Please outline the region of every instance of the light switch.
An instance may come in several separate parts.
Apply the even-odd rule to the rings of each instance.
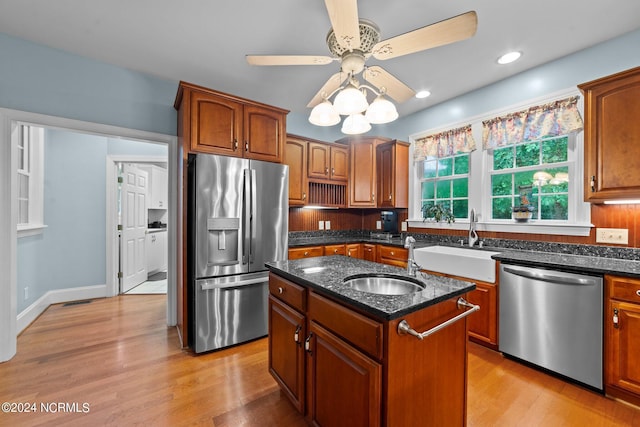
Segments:
[[[621,244],[628,245],[628,229],[599,228],[596,228],[596,243],[606,243]]]
[[[325,230],[330,230],[331,228],[330,221],[325,221]]]
[[[404,220],[401,224],[401,231],[407,231],[407,222],[405,221]]]
[[[324,230],[324,221],[319,221],[318,225],[318,229],[320,230]]]
[[[380,230],[381,228],[382,230],[382,226],[381,221],[376,221],[376,229]]]

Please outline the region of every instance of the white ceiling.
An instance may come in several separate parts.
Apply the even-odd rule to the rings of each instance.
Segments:
[[[325,40],[330,24],[323,0],[111,0],[107,1],[75,0],[0,0],[0,32],[112,64],[176,81],[183,80],[305,114],[307,104],[329,77],[340,69],[338,62],[320,66],[255,67],[246,63],[244,54],[290,54],[329,55]],[[575,0],[482,0],[442,0],[438,2],[421,0],[360,0],[358,4],[359,16],[377,23],[383,40],[471,10],[478,14],[478,31],[472,39],[386,61],[368,60],[367,65],[380,65],[415,90],[429,89],[433,96],[422,100],[413,99],[397,107],[401,116],[414,112],[544,63],[640,28],[640,0],[593,1]],[[496,62],[498,55],[510,50],[521,50],[524,56],[514,64],[499,66]]]

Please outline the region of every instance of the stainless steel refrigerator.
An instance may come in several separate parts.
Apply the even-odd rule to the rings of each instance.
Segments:
[[[267,335],[268,327],[268,274],[264,262],[286,260],[288,247],[288,166],[280,164],[215,155],[195,154],[189,156],[188,171],[188,265],[191,323],[189,327],[189,344],[198,353],[226,347]]]

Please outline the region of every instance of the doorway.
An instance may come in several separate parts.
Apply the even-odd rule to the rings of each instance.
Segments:
[[[16,303],[18,297],[17,280],[18,262],[16,205],[17,201],[16,161],[18,150],[16,142],[12,140],[12,130],[21,123],[89,135],[111,138],[115,140],[129,140],[166,146],[168,150],[168,158],[164,156],[164,162],[168,160],[169,184],[169,217],[174,217],[177,207],[174,201],[178,180],[176,162],[178,157],[177,140],[175,136],[124,128],[13,110],[0,109],[0,135],[4,142],[0,158],[1,170],[5,171],[0,176],[0,186],[3,190],[1,199],[4,207],[0,213],[0,233],[3,243],[0,247],[1,264],[5,273],[3,281],[6,284],[0,287],[0,320],[0,360],[8,360],[16,353],[16,335],[41,313],[48,305],[64,301],[69,295],[67,290],[48,292],[34,304],[29,305],[30,310],[18,310]],[[81,295],[85,298],[113,296],[118,294],[116,276],[112,274],[111,266],[117,258],[117,250],[114,255],[111,239],[107,238],[106,262],[95,263],[109,266],[95,269],[104,277],[98,281],[99,285],[74,287],[74,295]],[[167,324],[173,326],[176,322],[175,291],[175,256],[170,255],[168,269]],[[168,245],[170,254],[176,254],[175,234],[169,227]],[[108,222],[103,229],[99,221],[93,223],[93,228],[105,230],[108,237],[114,225]],[[61,159],[69,165],[75,160],[83,163],[84,158]],[[106,206],[111,207],[115,202],[110,195],[106,195]],[[104,174],[105,162],[104,157],[100,167],[95,167]],[[82,260],[76,260],[76,266],[84,266]],[[84,177],[73,175],[76,179]],[[73,213],[73,207],[67,211]],[[99,216],[104,217],[104,211]]]

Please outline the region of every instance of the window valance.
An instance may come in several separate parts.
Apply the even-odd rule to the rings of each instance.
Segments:
[[[483,133],[482,142],[484,150],[496,148],[542,138],[569,134],[583,129],[583,122],[577,107],[578,96],[575,96],[543,105],[535,106],[526,110],[483,121]]]
[[[415,141],[414,152],[414,161],[419,161],[429,157],[444,157],[454,155],[458,153],[464,153],[472,151],[476,149],[476,144],[471,131],[471,124],[466,126],[446,131],[420,138]]]

